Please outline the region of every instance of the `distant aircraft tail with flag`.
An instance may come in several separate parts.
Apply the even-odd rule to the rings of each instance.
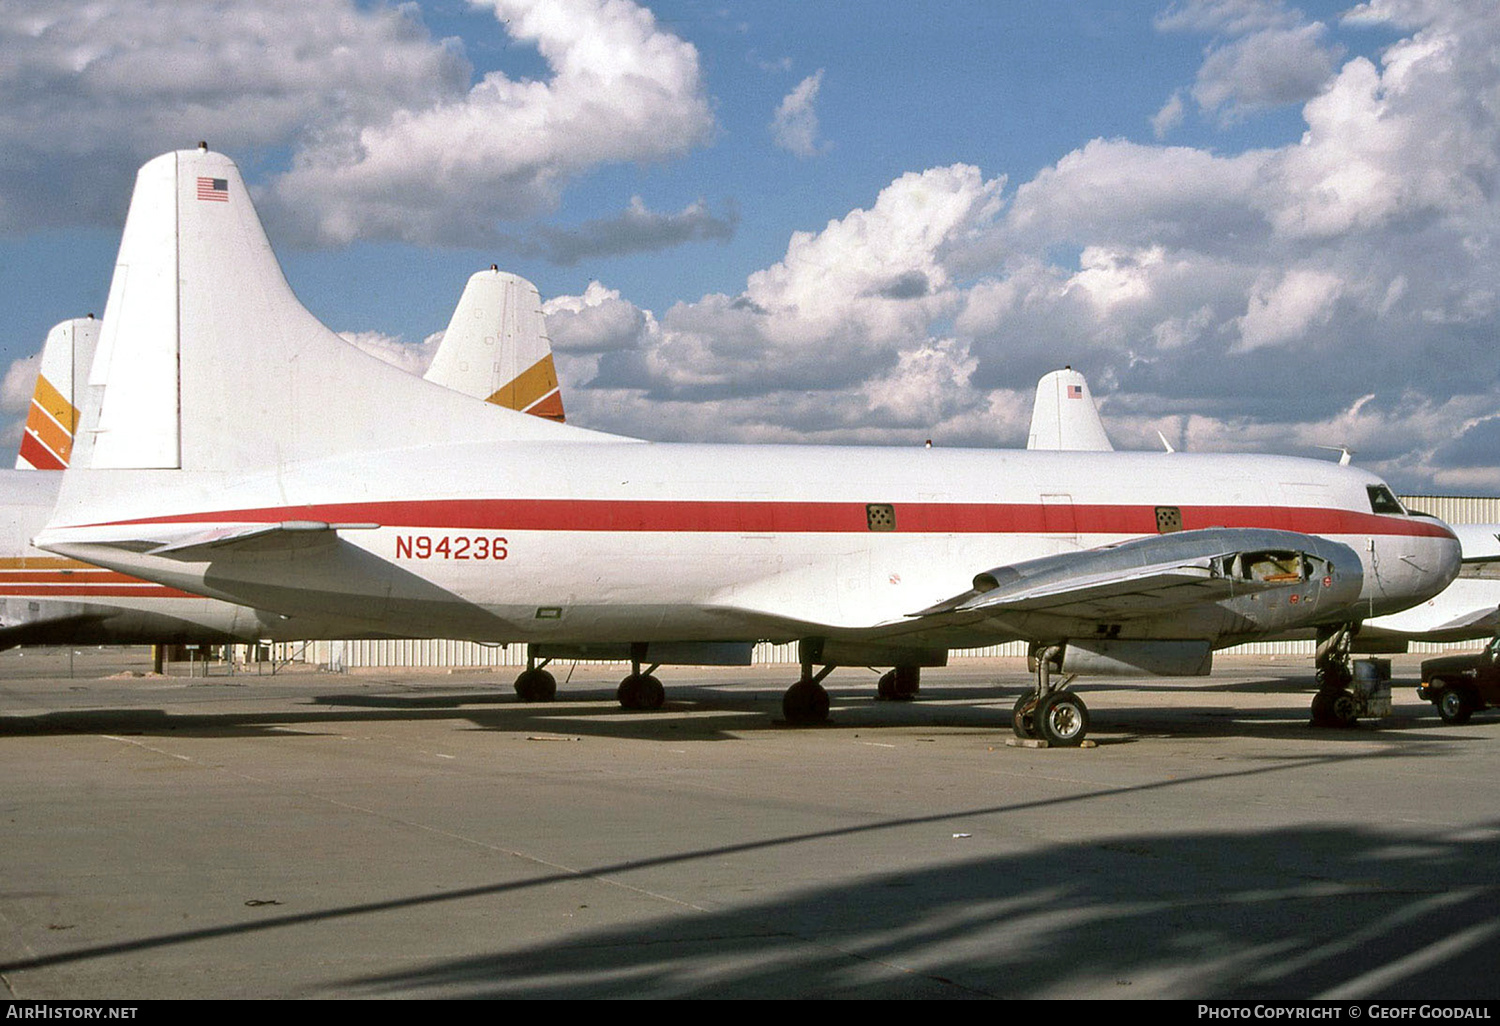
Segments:
[[[1084,376],[1068,367],[1043,376],[1038,383],[1027,447],[1035,450],[1112,451],[1113,447],[1105,431]]]

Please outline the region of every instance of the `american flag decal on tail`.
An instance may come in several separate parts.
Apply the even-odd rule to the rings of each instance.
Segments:
[[[1077,385],[1067,385],[1067,398],[1072,399],[1079,399],[1083,398],[1083,390],[1081,386]]]
[[[228,202],[228,179],[205,177],[199,176],[197,180],[197,199],[206,201],[223,202]]]

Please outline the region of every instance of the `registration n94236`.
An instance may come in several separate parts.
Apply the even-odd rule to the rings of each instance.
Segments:
[[[418,535],[397,535],[395,553],[397,559],[485,560],[500,561],[508,558],[508,543],[506,537],[481,534],[422,534]]]

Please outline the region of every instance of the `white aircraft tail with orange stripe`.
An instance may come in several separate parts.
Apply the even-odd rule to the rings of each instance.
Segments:
[[[509,409],[560,422],[565,420],[562,398],[538,291],[530,281],[492,266],[470,277],[425,379]]]
[[[15,467],[20,470],[61,470],[67,467],[72,456],[82,400],[81,389],[94,355],[101,323],[91,316],[61,322],[50,330],[43,348],[36,382]]]

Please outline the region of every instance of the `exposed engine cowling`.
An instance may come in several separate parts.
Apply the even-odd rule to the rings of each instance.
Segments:
[[[1193,639],[1189,640],[1070,640],[1063,648],[1061,667],[1062,672],[1084,675],[1130,676],[1208,676],[1212,669],[1212,647],[1207,640]]]
[[[1359,608],[1364,576],[1361,560],[1351,547],[1321,537],[1277,530],[1216,528],[1148,537],[1093,550],[1055,555],[997,568],[975,576],[972,590],[923,612],[979,615],[997,627],[1040,642],[1142,640],[1163,641],[1202,640],[1211,648],[1321,623],[1338,623],[1363,618]],[[1124,661],[1196,666],[1192,655],[1158,656],[1124,655]]]

